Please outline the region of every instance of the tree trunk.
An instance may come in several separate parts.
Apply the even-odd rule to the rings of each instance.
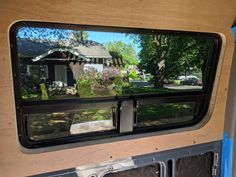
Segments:
[[[153,80],[154,78],[154,88],[162,88],[164,83],[164,76],[162,72],[161,71],[157,71],[155,74]]]

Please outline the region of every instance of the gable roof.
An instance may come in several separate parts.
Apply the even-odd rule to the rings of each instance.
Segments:
[[[46,42],[37,42],[26,40],[18,40],[17,44],[18,48],[18,56],[22,58],[31,58],[33,62],[34,61],[37,61],[43,59],[41,58],[46,58],[51,54],[55,52],[68,52],[72,55],[74,55],[81,58],[88,58],[86,59],[96,58],[111,59],[112,57],[102,44],[92,41],[86,41],[82,43],[75,47],[60,47],[58,43]]]
[[[88,58],[112,58],[108,51],[105,48],[102,44],[92,41],[86,41],[85,43],[81,43],[77,46],[73,48],[76,52],[76,50],[82,55],[86,56]]]
[[[60,46],[56,43],[41,42],[37,42],[28,40],[17,40],[17,42],[18,56],[22,58],[33,58],[46,52],[51,49],[58,47]]]

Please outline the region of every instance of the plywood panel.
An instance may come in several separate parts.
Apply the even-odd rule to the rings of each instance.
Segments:
[[[124,0],[59,0],[55,1],[45,0],[36,0],[32,1],[28,0],[0,0],[0,64],[0,166],[1,176],[23,176],[74,167],[82,165],[120,158],[181,147],[196,144],[218,140],[220,140],[222,136],[226,98],[234,42],[230,28],[236,17],[236,0],[223,1],[219,0],[148,0],[134,0],[130,1]],[[133,27],[145,28],[168,29],[191,31],[217,32],[222,33],[225,38],[225,55],[221,55],[222,68],[220,64],[218,71],[219,76],[216,83],[214,93],[211,104],[211,109],[208,114],[211,118],[205,126],[193,131],[181,132],[121,141],[63,150],[39,154],[25,154],[20,151],[17,143],[12,81],[8,34],[9,25],[20,20],[30,20],[79,24]]]

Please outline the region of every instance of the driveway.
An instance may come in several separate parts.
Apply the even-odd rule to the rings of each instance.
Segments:
[[[198,86],[186,85],[173,85],[169,84],[171,85],[167,84],[165,85],[164,86],[164,87],[169,89],[184,90],[193,90],[198,89],[198,90],[202,89],[202,86]]]

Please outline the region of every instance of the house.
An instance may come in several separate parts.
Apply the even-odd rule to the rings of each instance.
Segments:
[[[61,47],[58,43],[48,42],[38,42],[26,40],[18,40],[17,44],[18,50],[18,55],[20,62],[20,67],[21,73],[29,75],[33,77],[33,79],[38,80],[45,79],[51,83],[58,81],[62,82],[66,86],[74,86],[75,82],[78,77],[87,67],[92,67],[98,71],[96,72],[102,72],[105,65],[106,66],[123,66],[123,59],[118,59],[112,58],[109,52],[105,49],[103,45],[94,41],[88,40],[81,43],[74,47]]]

